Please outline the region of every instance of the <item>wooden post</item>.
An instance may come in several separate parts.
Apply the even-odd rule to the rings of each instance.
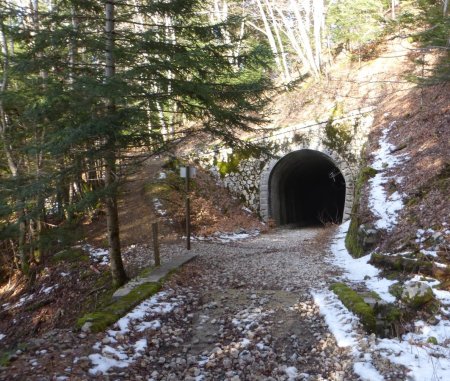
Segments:
[[[190,250],[191,248],[190,235],[191,237],[190,224],[190,201],[189,192],[190,172],[190,166],[186,166],[186,246],[187,250]]]
[[[154,254],[154,258],[155,266],[159,266],[161,265],[160,260],[159,243],[158,240],[158,223],[152,223],[152,235]]]

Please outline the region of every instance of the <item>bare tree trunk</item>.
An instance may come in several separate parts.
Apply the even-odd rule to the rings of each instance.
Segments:
[[[319,71],[322,65],[322,30],[324,27],[325,22],[324,17],[324,7],[323,0],[313,0],[313,10],[314,40],[315,60],[315,64]]]
[[[443,14],[445,18],[448,14],[449,8],[449,0],[444,0],[443,9]]]
[[[301,15],[298,4],[294,0],[290,0],[290,6],[294,13],[297,23],[296,22],[299,35],[301,45],[305,52],[306,57],[313,72],[316,77],[319,77],[319,68],[317,68],[315,61],[314,56],[309,37],[302,18]]]
[[[311,65],[297,40],[297,39],[291,27],[291,25],[287,19],[284,15],[281,9],[277,8],[277,11],[280,16],[283,23],[284,28],[284,32],[288,38],[290,43],[292,47],[295,51],[300,61],[308,72],[312,71]]]
[[[276,42],[271,29],[264,10],[261,0],[256,0],[260,13],[261,18],[263,22],[265,30],[265,33],[268,39],[269,43],[270,46],[273,53],[276,64],[279,71],[282,72],[282,67]]]
[[[72,31],[74,35],[70,40],[69,59],[69,64],[70,68],[69,75],[69,84],[73,84],[75,77],[75,67],[78,54],[77,38],[76,34],[77,34],[79,22],[75,6],[73,6],[71,10],[72,26]]]
[[[278,44],[281,56],[281,61],[283,69],[283,75],[285,84],[291,82],[291,77],[287,61],[286,54],[279,30],[279,26],[274,14],[273,9],[273,2],[271,3],[267,0],[265,0],[266,6],[272,21],[272,24]]]
[[[116,143],[113,133],[109,133],[106,143],[105,168],[105,187],[107,191],[105,198],[107,221],[107,234],[109,245],[110,264],[114,287],[119,287],[127,281],[127,276],[122,262],[119,231],[118,209],[117,202],[117,188],[118,184],[116,172]],[[105,78],[107,80],[115,75],[115,64],[113,51],[114,49],[114,31],[115,27],[114,16],[115,0],[109,0],[105,5],[105,25],[106,41],[105,64]],[[115,110],[114,100],[110,97],[106,102],[106,111],[109,115],[114,114]]]
[[[41,149],[38,149],[35,154],[36,176],[38,184],[38,191],[36,197],[36,211],[34,219],[34,223],[30,223],[31,249],[31,254],[34,261],[39,262],[42,255],[42,247],[41,236],[43,229],[43,222],[45,215],[45,207],[44,196],[42,193],[40,184],[41,174],[43,166],[43,153]],[[34,36],[38,36],[40,28],[39,0],[31,0],[31,8],[34,32]],[[37,125],[35,128],[35,143],[37,147],[40,147],[45,138],[45,124],[40,130]],[[41,69],[39,75],[42,81],[42,88],[45,89],[47,85],[48,73],[45,69]],[[49,12],[52,12],[52,2],[49,0]],[[42,58],[42,52],[37,52],[37,57]]]

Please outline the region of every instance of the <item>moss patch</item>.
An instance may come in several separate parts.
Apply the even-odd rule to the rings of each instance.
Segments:
[[[77,320],[77,327],[80,328],[86,323],[91,323],[90,330],[93,332],[100,332],[105,330],[109,326],[114,323],[122,317],[128,312],[144,300],[157,293],[161,288],[161,283],[143,283],[135,288],[127,295],[117,300],[110,302],[96,311],[85,315]]]
[[[241,162],[247,160],[252,157],[258,158],[265,153],[268,148],[266,147],[261,147],[251,146],[246,148],[234,148],[232,154],[228,156],[227,161],[218,161],[216,164],[220,175],[223,179],[227,174],[234,173],[239,173],[239,166]]]
[[[13,359],[17,350],[25,351],[27,349],[27,345],[24,343],[19,343],[12,349],[4,350],[0,351],[0,365],[1,367],[5,367],[9,366]]]
[[[362,167],[358,175],[355,185],[355,194],[354,201],[352,209],[352,216],[348,232],[345,239],[345,243],[346,247],[349,252],[353,257],[358,258],[364,255],[364,250],[358,235],[358,230],[361,223],[360,216],[359,218],[360,201],[362,189],[369,179],[374,177],[377,173],[377,171],[370,167]]]
[[[402,256],[394,255],[386,255],[377,253],[373,253],[371,256],[370,263],[380,268],[403,272],[412,273],[420,273],[428,275],[433,275],[433,263],[427,260],[416,259],[408,258]]]
[[[89,256],[83,249],[79,248],[71,248],[59,252],[53,255],[52,260],[53,263],[66,262],[72,263],[77,262],[88,262],[89,260]]]
[[[359,293],[342,283],[337,283],[329,287],[338,297],[347,308],[359,317],[360,321],[366,330],[371,333],[375,333],[382,337],[395,337],[403,333],[403,327],[401,323],[406,316],[404,312],[394,304],[384,303],[378,294],[372,291],[363,293]]]
[[[335,293],[345,306],[359,317],[361,322],[366,329],[370,332],[374,333],[376,330],[377,323],[374,309],[368,304],[364,300],[362,296],[352,289],[343,283],[337,283],[330,286],[331,290]]]

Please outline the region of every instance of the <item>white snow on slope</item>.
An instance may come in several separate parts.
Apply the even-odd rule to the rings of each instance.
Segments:
[[[354,367],[354,371],[362,380],[369,381],[384,381],[383,376],[377,371],[372,362],[373,361],[370,352],[364,353],[360,344],[363,340],[366,344],[368,340],[363,338],[358,331],[359,320],[355,315],[348,311],[342,303],[332,291],[313,291],[314,302],[319,306],[321,312],[330,330],[334,336],[339,347],[349,348],[355,360]]]
[[[258,236],[260,233],[259,229],[241,233],[225,232],[218,232],[212,235],[208,236],[195,236],[197,235],[192,236],[192,241],[207,241],[223,243],[228,243]]]
[[[104,265],[108,265],[109,263],[109,253],[107,249],[98,248],[94,248],[94,247],[88,244],[82,245],[82,249],[88,252],[90,257],[91,261],[97,264]]]
[[[153,200],[153,204],[157,214],[158,214],[163,217],[167,215],[167,212],[164,208],[162,203],[159,199],[155,198]]]
[[[155,330],[161,327],[160,317],[170,312],[179,305],[182,301],[181,297],[174,298],[167,292],[160,292],[140,304],[114,324],[115,329],[108,330],[104,339],[93,346],[93,349],[100,352],[89,355],[90,360],[93,365],[89,372],[92,375],[106,374],[113,367],[123,368],[127,367],[143,355],[148,344],[143,332],[146,330]]]
[[[44,293],[48,295],[49,294],[55,289],[59,287],[58,283],[57,285],[56,283],[55,285],[47,287],[43,286],[39,292],[40,293]]]
[[[403,207],[402,196],[396,191],[388,196],[384,187],[387,182],[394,178],[389,176],[385,173],[387,169],[391,169],[402,163],[404,157],[400,155],[394,155],[392,152],[395,147],[387,141],[387,135],[392,127],[395,125],[395,120],[384,130],[379,140],[379,148],[375,153],[372,167],[379,172],[369,181],[370,188],[369,205],[374,215],[378,218],[375,224],[377,228],[391,230],[397,222],[398,214]],[[397,181],[401,180],[397,177]]]
[[[352,352],[355,358],[354,371],[364,380],[376,381],[385,379],[374,367],[372,361],[372,353],[378,353],[393,363],[402,365],[408,369],[408,380],[415,381],[445,381],[450,380],[450,322],[448,318],[450,314],[450,292],[441,290],[433,289],[435,295],[441,304],[442,315],[437,315],[438,323],[433,325],[420,320],[415,323],[415,331],[404,335],[399,339],[378,339],[372,340],[355,329],[358,319],[355,315],[348,311],[338,299],[335,294],[329,291],[319,291],[313,292],[314,299],[337,341],[338,345],[342,347],[348,347]],[[351,259],[351,257],[345,248],[345,234],[348,228],[348,222],[339,228],[332,246],[332,251],[335,263],[342,267],[349,281],[358,282],[364,282],[369,289],[379,293],[384,290],[382,297],[386,300],[387,293],[386,286],[388,282],[382,278],[378,279],[380,283],[363,280],[366,275],[373,277],[375,273],[371,265],[364,261]],[[435,279],[416,276],[412,280],[419,280],[427,282],[432,288],[440,283]],[[428,342],[430,338],[434,338],[439,345],[432,344]]]
[[[351,221],[348,221],[340,226],[338,232],[331,246],[331,250],[333,254],[332,262],[343,269],[345,278],[352,282],[359,283],[364,283],[368,288],[377,292],[384,301],[389,302],[395,302],[395,297],[389,293],[389,287],[396,282],[380,277],[380,270],[368,263],[370,259],[370,255],[355,259],[348,252],[345,246],[345,236],[348,230]]]

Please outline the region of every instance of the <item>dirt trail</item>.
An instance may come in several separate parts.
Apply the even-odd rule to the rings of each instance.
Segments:
[[[66,331],[53,331],[24,353],[20,353],[12,366],[0,372],[0,380],[84,380],[92,378],[106,380],[305,380],[359,380],[353,371],[354,358],[348,350],[338,347],[311,295],[311,290],[326,288],[333,274],[337,275],[328,262],[328,245],[333,229],[306,229],[302,230],[279,230],[249,240],[225,244],[213,243],[193,243],[193,249],[199,256],[171,278],[164,286],[163,291],[155,297],[141,313],[133,313],[136,319],[106,332],[96,335]],[[404,380],[397,370],[386,367],[379,370],[391,379]]]

